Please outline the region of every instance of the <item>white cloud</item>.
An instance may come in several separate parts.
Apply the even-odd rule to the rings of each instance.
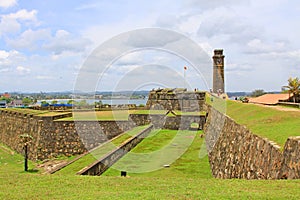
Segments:
[[[270,43],[264,42],[259,39],[255,38],[247,43],[246,48],[246,52],[249,53],[253,53],[258,54],[265,53],[280,52],[284,50],[286,46],[284,42],[278,41],[280,42],[276,42]]]
[[[250,0],[238,0],[240,1],[232,0],[221,0],[223,1],[217,0],[208,0],[210,1],[204,0],[184,0],[184,1],[183,5],[187,7],[195,9],[199,9],[203,10],[212,9],[218,7],[228,6],[244,4],[248,4]]]
[[[34,31],[30,29],[29,29],[25,31],[17,38],[11,39],[7,39],[7,44],[14,48],[19,49],[27,49],[34,50],[40,46],[39,43],[43,43],[51,39],[51,34],[49,30],[43,29],[38,30]]]
[[[15,19],[7,17],[2,17],[0,23],[0,36],[7,34],[13,33],[17,33],[21,28],[21,24]]]
[[[21,75],[29,74],[31,70],[27,67],[21,66],[17,66],[16,68],[16,72]]]
[[[8,51],[0,50],[0,72],[8,72],[13,71],[13,68],[18,62],[23,60],[23,59],[22,55],[18,52],[14,50],[10,51]],[[20,72],[21,70],[22,69],[17,67],[17,71]]]
[[[9,54],[9,52],[1,50],[0,51],[0,60],[8,58]]]
[[[12,47],[16,49],[24,49],[33,51],[37,50],[41,51],[42,50],[52,53],[56,55],[62,54],[64,52],[84,52],[90,43],[88,39],[81,38],[80,36],[76,36],[64,30],[60,30],[56,31],[53,37],[49,29],[40,29],[36,30],[28,29],[22,33],[19,37],[15,38],[6,39],[7,44]]]
[[[41,80],[52,80],[56,78],[52,76],[41,75],[39,75],[35,77],[36,79]]]
[[[78,11],[87,10],[94,9],[98,7],[99,7],[99,3],[90,3],[88,4],[84,4],[79,6],[74,9]]]
[[[4,16],[4,17],[20,20],[25,21],[29,20],[27,21],[37,21],[36,14],[37,16],[37,10],[28,11],[25,9],[23,9],[16,12],[17,13],[12,13]]]
[[[245,64],[230,64],[226,65],[226,67],[225,71],[230,73],[243,72],[243,73],[245,72],[252,71],[254,70],[252,66]]]
[[[38,25],[38,21],[36,17],[37,13],[37,11],[36,10],[28,11],[25,8],[14,13],[6,14],[8,15],[3,15],[1,16],[0,27],[0,36],[19,32],[21,29],[22,25],[27,25],[23,23],[25,22],[32,23],[35,25]]]
[[[91,42],[87,39],[80,37],[82,36],[77,36],[73,35],[67,31],[63,30],[58,30],[48,43],[43,45],[44,48],[58,55],[66,51],[77,52],[84,52],[88,46]]]
[[[17,0],[0,0],[0,7],[5,8],[13,7],[13,6],[17,5]]]
[[[130,65],[141,64],[143,60],[143,56],[142,52],[138,51],[140,52],[132,52],[125,55],[124,55],[117,60],[116,63],[118,65]]]
[[[198,33],[199,38],[204,36],[209,39],[213,39],[217,38],[219,40],[223,40],[223,42],[235,43],[239,44],[247,42],[253,38],[258,37],[262,34],[261,27],[255,27],[249,22],[247,18],[240,17],[239,14],[232,10],[227,8],[216,8],[218,9],[211,10],[204,13],[202,17],[202,22],[199,28]]]
[[[0,50],[0,67],[11,67],[15,62],[19,62],[24,61],[24,59],[23,55],[19,52],[15,50],[8,51],[2,50]]]

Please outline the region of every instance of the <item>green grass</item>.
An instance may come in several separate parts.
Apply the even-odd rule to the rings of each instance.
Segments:
[[[168,168],[163,168],[161,172],[151,173],[124,178],[113,176],[102,176],[98,177],[67,175],[41,175],[37,173],[23,173],[22,156],[15,153],[12,155],[10,150],[8,151],[0,147],[0,156],[1,160],[0,167],[0,199],[292,199],[299,199],[300,195],[299,191],[300,185],[300,180],[239,180],[237,179],[225,180],[210,178],[203,178],[197,174],[207,170],[202,166],[207,164],[196,163],[193,167],[185,155]],[[198,148],[185,152],[198,157]],[[192,166],[188,167],[179,167],[184,162]],[[177,173],[174,172],[168,173],[168,171],[177,169]],[[30,169],[35,166],[31,165]],[[197,142],[197,137],[194,142]]]
[[[149,126],[147,125],[145,126],[140,126],[128,131],[121,135],[115,138],[110,142],[104,144],[95,149],[91,152],[82,157],[76,161],[58,171],[54,174],[65,174],[63,175],[71,174],[75,175],[76,173],[85,167],[93,163],[97,160],[100,159],[106,154],[115,149],[128,139],[137,134],[142,130]]]
[[[131,113],[134,114],[154,114],[152,115],[157,114],[165,114],[168,112],[165,110],[132,110]]]
[[[0,110],[5,110],[19,113],[26,114],[38,115],[41,114],[49,113],[49,111],[37,110],[30,109],[24,108],[5,108],[7,109],[2,109]]]
[[[141,171],[151,169],[148,165],[157,170],[144,173],[137,173],[131,172],[128,176],[137,177],[135,176],[152,177],[166,177],[170,178],[174,177],[201,178],[212,178],[205,146],[204,142],[204,138],[201,138],[202,131],[195,132],[193,131],[182,131],[160,130],[160,131],[154,130],[150,136],[145,139],[128,154],[134,153],[138,154],[134,160],[132,155],[126,155],[102,175],[106,176],[120,176],[120,170],[131,171],[137,169]],[[179,158],[172,160],[176,157],[175,154],[182,148],[183,144],[189,144],[187,149],[182,151],[183,153]],[[163,167],[163,164],[169,164],[171,167]],[[168,152],[168,144],[170,148],[172,150]],[[145,159],[139,155],[145,155]],[[157,160],[159,157],[159,163]],[[156,155],[151,155],[156,153]]]
[[[279,110],[269,107],[260,106],[252,104],[249,104],[232,101],[227,101],[227,115],[233,118],[237,123],[245,125],[255,134],[265,137],[275,142],[283,147],[286,141],[289,136],[300,136],[300,112],[294,111],[283,111]]]
[[[2,109],[0,110],[5,110],[19,113],[24,114],[26,114],[38,116],[55,116],[65,114],[70,112],[59,112],[43,110],[37,110],[25,108],[8,108],[6,109]]]
[[[10,149],[6,146],[0,143],[0,178],[6,175],[6,174],[15,173],[25,173],[24,170],[24,157],[21,155]],[[36,171],[35,166],[35,164],[29,160],[28,163],[29,171],[34,172],[32,171]]]
[[[73,117],[59,119],[59,121],[70,121],[79,120],[88,121],[93,120],[104,120],[102,121],[111,120],[128,120],[129,112],[131,111],[125,110],[118,110],[114,111],[97,111],[77,112],[73,112]]]
[[[58,119],[58,121],[67,121],[80,120],[84,121],[89,120],[93,120],[91,121],[98,120],[102,121],[111,120],[128,120],[128,116],[131,114],[142,114],[159,115],[163,115],[167,113],[167,111],[165,110],[115,110],[111,111],[93,111],[79,112],[75,112],[73,113],[73,117]],[[187,112],[175,111],[176,115],[205,115],[205,112]],[[169,116],[170,116],[174,115],[170,113]]]
[[[71,112],[55,112],[51,111],[53,112],[48,112],[39,114],[36,116],[58,116],[69,113]]]

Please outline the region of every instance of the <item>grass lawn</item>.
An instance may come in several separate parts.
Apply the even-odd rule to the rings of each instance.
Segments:
[[[55,116],[64,114],[69,113],[71,113],[67,111],[65,112],[59,112],[43,110],[37,110],[25,108],[8,108],[6,109],[0,109],[3,110],[11,111],[24,114],[28,114],[38,116]]]
[[[300,180],[237,180],[239,179],[224,180],[211,178],[210,174],[205,174],[208,170],[206,166],[208,165],[204,158],[198,162],[191,161],[199,158],[199,149],[197,143],[203,139],[196,137],[191,147],[197,149],[190,149],[179,159],[172,164],[170,168],[165,168],[158,171],[144,174],[130,174],[130,177],[122,178],[119,176],[105,176],[95,177],[58,174],[50,175],[42,175],[38,173],[27,173],[23,172],[23,157],[0,145],[0,199],[292,199],[299,199],[300,195],[299,191],[300,185]],[[33,163],[30,163],[30,170],[34,167]]]
[[[116,137],[109,142],[105,143],[79,159],[71,164],[67,166],[55,173],[56,174],[70,175],[74,175],[79,171],[85,167],[93,163],[98,159],[100,159],[106,154],[110,152],[115,149],[128,139],[137,134],[142,130],[148,127],[148,125],[144,126],[140,126],[128,131],[123,134]]]
[[[104,120],[102,121],[109,120],[128,120],[128,116],[131,114],[142,114],[159,115],[163,115],[167,113],[167,111],[163,110],[114,110],[112,111],[98,111],[78,112],[73,112],[73,117],[58,119],[58,121],[67,121],[80,120],[84,121],[89,120]],[[186,112],[176,111],[174,112],[178,115],[205,115],[205,112]],[[171,116],[174,114],[168,114]]]
[[[73,117],[59,119],[59,121],[68,121],[81,120],[85,121],[94,120],[104,120],[102,121],[111,120],[128,120],[128,115],[129,117],[130,111],[128,110],[117,110],[115,111],[99,111],[77,112],[73,112]]]
[[[136,176],[151,177],[170,177],[208,178],[212,178],[205,146],[203,142],[205,138],[201,138],[202,131],[197,132],[193,131],[158,130],[153,130],[151,136],[146,138],[128,154],[121,159],[102,175],[111,176],[120,176],[120,170],[129,171],[129,176],[136,177]],[[148,171],[145,173],[134,173],[135,170]],[[169,164],[171,167],[163,167],[164,164]],[[181,147],[187,144],[187,149]],[[154,171],[150,170],[150,168],[157,169]],[[135,155],[131,155],[132,152]]]
[[[34,115],[45,114],[49,112],[50,111],[36,110],[25,108],[5,108],[0,110],[5,110],[9,111],[16,112],[24,114],[30,114]]]
[[[237,102],[235,101],[227,101],[227,109],[226,114],[234,119],[237,123],[245,125],[254,133],[263,137],[265,137],[277,143],[283,148],[286,141],[289,136],[300,136],[300,112],[296,111],[283,111],[268,107],[251,104]]]

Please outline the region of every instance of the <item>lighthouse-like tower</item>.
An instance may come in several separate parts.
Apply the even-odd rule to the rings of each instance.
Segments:
[[[224,82],[224,60],[223,49],[217,49],[215,50],[214,50],[213,63],[213,92],[216,93],[225,93]]]

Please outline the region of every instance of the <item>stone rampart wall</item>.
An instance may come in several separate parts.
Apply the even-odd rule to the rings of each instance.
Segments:
[[[298,137],[289,137],[286,143],[285,144],[283,155],[282,168],[280,174],[281,178],[296,179],[300,179],[300,136],[296,136]]]
[[[65,117],[70,117],[72,113],[52,116],[36,116],[10,111],[0,110],[0,141],[18,152],[23,154],[23,146],[19,136],[26,133],[32,136],[32,141],[29,145],[29,158],[32,160],[43,160],[63,155],[68,156],[82,154],[104,142],[136,126],[144,125],[152,123],[155,128],[161,128],[177,130],[180,129],[189,129],[192,122],[199,123],[201,129],[205,121],[205,116],[188,116],[183,115],[171,116],[152,114],[154,115],[130,115],[129,120],[121,121],[56,121],[57,119]]]
[[[289,138],[282,153],[279,146],[272,142],[264,138],[262,138],[252,133],[244,126],[238,124],[224,114],[219,112],[213,108],[209,107],[209,113],[204,130],[206,137],[206,141],[210,164],[213,176],[217,178],[234,178],[257,179],[264,179],[299,178],[300,174],[300,137],[292,138],[294,137]]]
[[[90,149],[94,148],[100,144],[134,127],[134,123],[130,121],[54,121],[54,119],[58,119],[60,116],[50,117],[43,117],[28,115],[22,113],[0,110],[0,141],[6,145],[20,153],[23,153],[23,146],[19,136],[26,133],[32,136],[32,141],[29,145],[29,158],[32,160],[44,160],[62,155],[69,156],[83,153]]]
[[[3,143],[19,153],[23,153],[23,146],[20,136],[24,134],[28,134],[32,136],[32,141],[28,147],[29,157],[31,159],[35,157],[37,150],[33,147],[37,146],[39,139],[39,135],[41,131],[42,121],[38,118],[34,116],[5,110],[0,110],[0,142]]]
[[[192,92],[182,92],[178,93],[174,92],[167,92],[151,91],[149,94],[148,100],[146,104],[147,109],[162,110],[180,110],[189,112],[196,111],[201,111],[203,110],[203,106],[205,102],[205,92],[198,92],[200,91]]]
[[[154,114],[150,115],[146,114],[130,114],[129,119],[133,121],[136,125],[146,125],[151,123],[153,124],[155,128],[160,128],[174,130],[186,130],[190,129],[192,123],[198,123],[199,125],[199,129],[203,130],[205,124],[206,116],[202,115],[180,115],[168,116],[161,114]]]

